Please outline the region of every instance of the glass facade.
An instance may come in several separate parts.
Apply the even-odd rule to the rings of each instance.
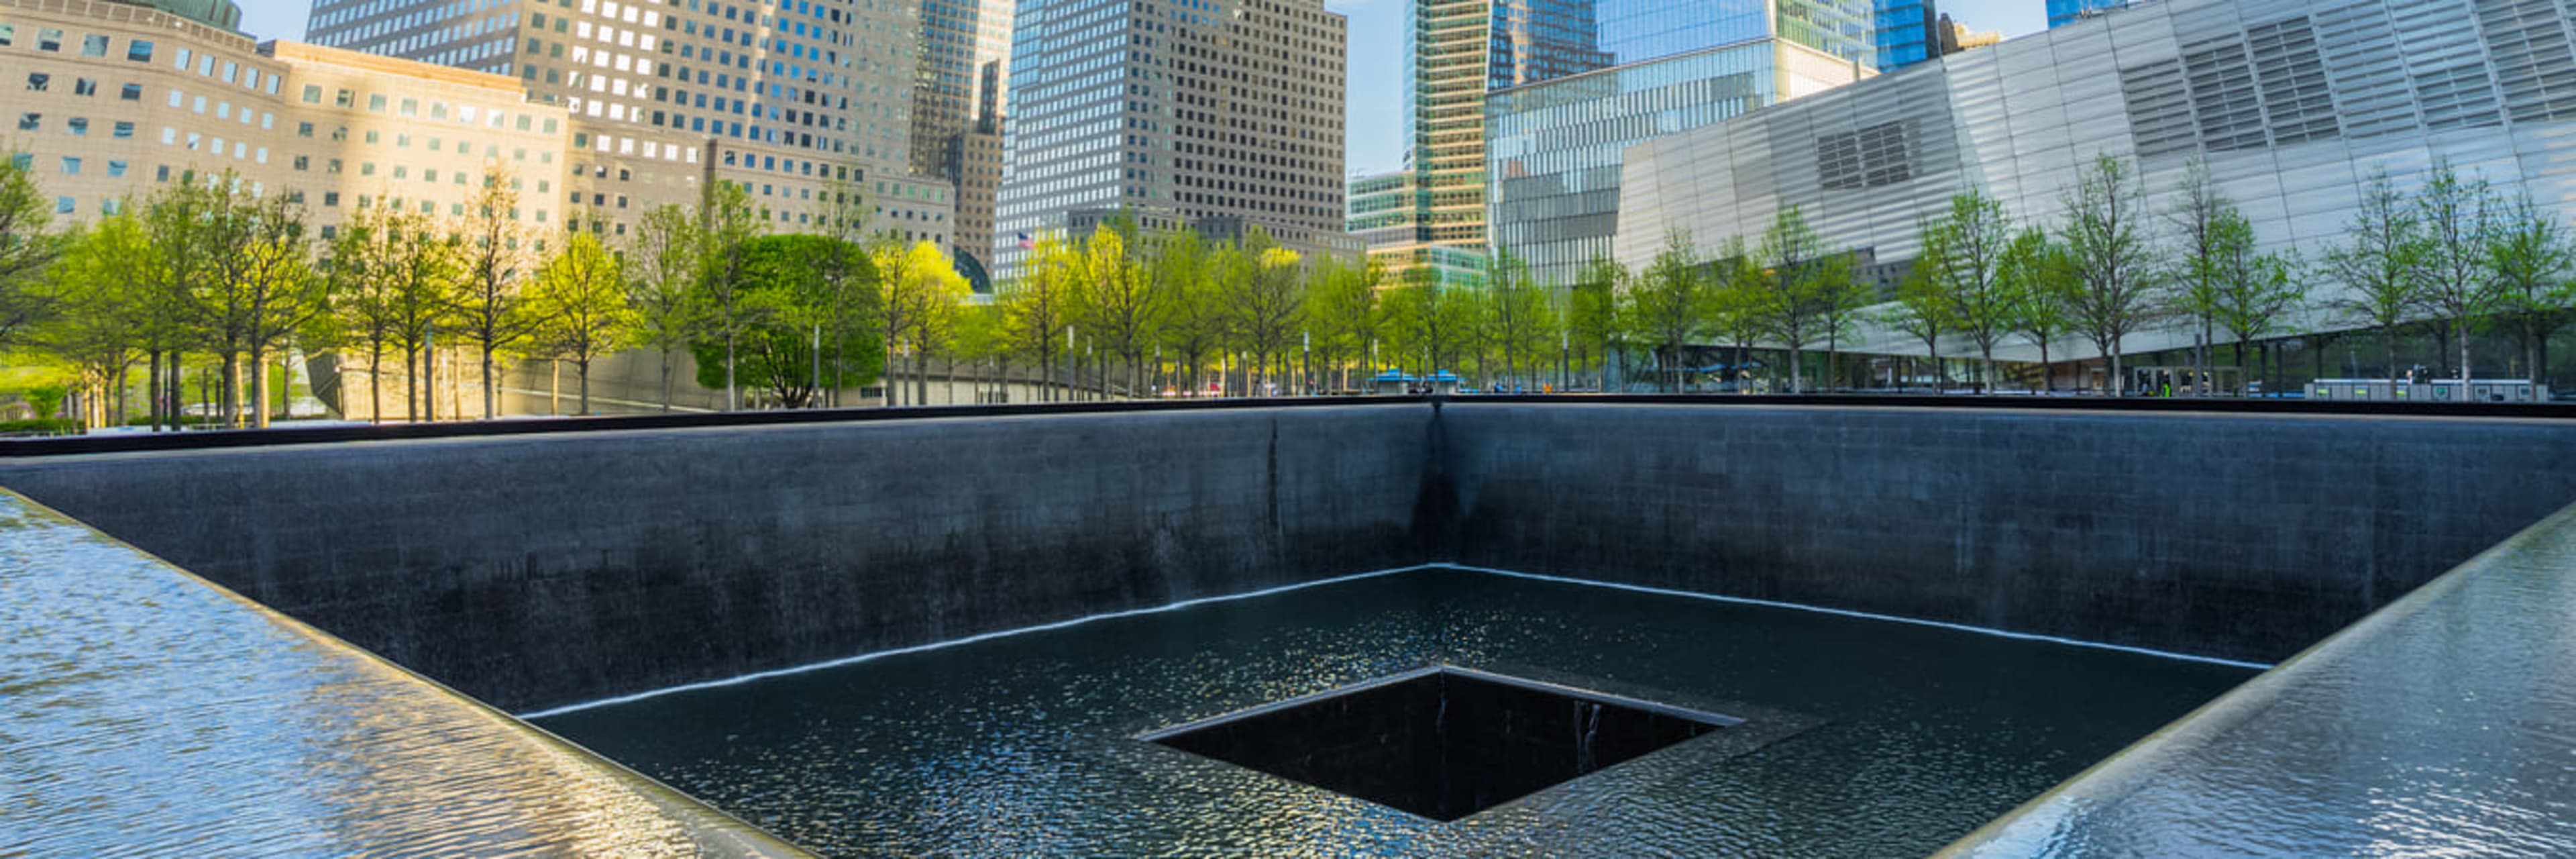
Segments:
[[[1875,24],[1875,66],[1882,71],[1890,71],[1927,60],[1937,55],[1939,39],[1935,29],[1937,16],[1933,4],[1925,0],[1876,0],[1874,8]]]
[[[1596,0],[1531,0],[1520,3],[1492,3],[1487,89],[1494,90],[1535,83],[1606,67],[1616,62],[1603,48],[1602,27],[1597,15]]]
[[[1408,271],[1429,267],[1436,283],[1449,286],[1474,286],[1483,283],[1484,255],[1476,249],[1433,244],[1423,240],[1418,215],[1427,204],[1415,173],[1407,171],[1352,178],[1346,197],[1346,231],[1366,243],[1369,259],[1384,266],[1387,286],[1402,282]]]
[[[1490,101],[1493,245],[1524,260],[1541,283],[1568,284],[1587,260],[1609,256],[1615,235],[1621,153],[1639,141],[1717,122],[1776,100],[1774,41],[1762,40],[1740,46],[1633,65],[1495,94]]]
[[[1764,38],[1715,49],[1632,64],[1492,94],[1487,102],[1490,247],[1518,256],[1540,282],[1570,283],[1588,260],[1609,255],[1617,232],[1622,155],[1633,144],[1715,123],[1757,108],[1850,82],[1871,71],[1851,53],[1871,44],[1868,39],[1836,38],[1837,52],[1787,38]],[[1831,16],[1813,14],[1810,23]],[[1782,3],[1784,17],[1793,4]]]
[[[1492,94],[1767,38],[1781,38],[1845,62],[1874,65],[1877,34],[1872,9],[1856,0],[1527,0],[1415,0],[1407,62],[1407,138],[1420,192],[1415,227],[1419,241],[1481,250],[1498,242],[1488,225],[1500,199],[1492,195],[1498,181],[1487,145],[1503,134],[1492,125]]]

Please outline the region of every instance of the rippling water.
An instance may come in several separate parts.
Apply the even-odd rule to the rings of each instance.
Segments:
[[[41,507],[0,490],[0,857],[176,856],[672,856],[787,855],[784,845],[474,703],[194,578]]]
[[[1897,623],[1447,570],[1423,570],[1004,638],[554,716],[541,724],[807,847],[835,855],[1249,853],[1271,855],[1556,853],[1578,855],[1919,855],[1938,848],[2252,675],[2246,669]],[[1446,824],[1131,739],[1136,733],[1435,662],[1579,680],[1683,702],[1786,714],[1815,726],[1746,754],[1713,761],[1678,747]]]

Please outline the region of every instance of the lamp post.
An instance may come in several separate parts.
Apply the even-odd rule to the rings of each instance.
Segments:
[[[1311,392],[1313,387],[1311,372],[1311,332],[1301,331],[1301,347],[1302,353],[1300,371],[1300,384],[1306,391]]]

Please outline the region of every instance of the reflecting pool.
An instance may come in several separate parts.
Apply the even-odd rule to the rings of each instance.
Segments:
[[[1091,855],[1183,852],[1636,855],[1641,853],[1894,856],[1929,853],[2251,676],[2246,668],[1913,624],[1447,569],[1423,569],[997,638],[549,716],[538,723],[806,847],[832,855],[954,853]],[[1716,731],[1447,823],[1137,739],[1161,728],[1439,664],[1461,666],[1739,717],[1755,732]]]

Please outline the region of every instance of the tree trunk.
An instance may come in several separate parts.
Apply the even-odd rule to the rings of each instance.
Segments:
[[[166,410],[171,413],[171,421],[174,428],[184,428],[186,424],[184,361],[184,351],[172,350],[165,379],[166,393]]]
[[[492,349],[487,345],[479,350],[480,378],[482,387],[483,411],[483,419],[490,420],[496,416],[497,395],[493,377],[494,364]]]
[[[2464,316],[2458,324],[2457,335],[2459,348],[2460,364],[2460,379],[2465,383],[2473,380],[2473,366],[2471,358],[2471,333],[2468,328],[2469,322]]]
[[[243,410],[241,378],[243,371],[240,352],[226,352],[223,357],[223,379],[224,417],[228,427],[241,428],[247,426]]]
[[[660,403],[662,412],[667,413],[672,410],[672,373],[673,353],[669,348],[663,348],[660,357]]]
[[[370,424],[380,424],[382,419],[381,392],[382,379],[381,362],[382,344],[378,342],[371,342],[369,356]],[[346,379],[348,374],[343,371],[341,388],[343,404],[347,403],[348,398]]]
[[[2125,381],[2123,362],[2123,354],[2115,337],[2108,351],[2110,360],[2111,377],[2110,392],[2113,397],[2122,396],[2125,392]]]
[[[590,371],[590,361],[586,358],[576,360],[579,394],[579,413],[584,416],[591,415],[589,379]]]
[[[2039,347],[2043,374],[2042,379],[2042,388],[2044,392],[2054,394],[2053,364],[2050,359],[2047,338],[2042,338],[2039,342]]]
[[[2536,338],[2531,362],[2532,382],[2535,387],[2535,395],[2537,395],[2537,387],[2549,380],[2546,371],[2548,363],[2548,346],[2549,332],[2544,332]]]
[[[2399,370],[2395,357],[2396,332],[2395,325],[2383,327],[2382,337],[2386,363],[2385,367],[2388,379],[2394,384],[2399,378]]]
[[[424,341],[424,345],[421,351],[421,370],[419,395],[422,401],[422,420],[433,423],[437,421],[435,403],[437,369],[435,365],[436,349],[433,338]]]
[[[248,370],[254,374],[250,389],[252,405],[250,424],[253,428],[266,429],[270,422],[269,395],[270,391],[270,380],[264,363],[266,355],[262,348],[255,346],[248,353]]]
[[[724,411],[738,411],[736,368],[736,334],[729,330],[725,337],[725,359],[726,397]]]
[[[162,413],[160,408],[161,376],[161,352],[157,350],[147,350],[147,407],[150,431],[157,433],[161,430]]]

